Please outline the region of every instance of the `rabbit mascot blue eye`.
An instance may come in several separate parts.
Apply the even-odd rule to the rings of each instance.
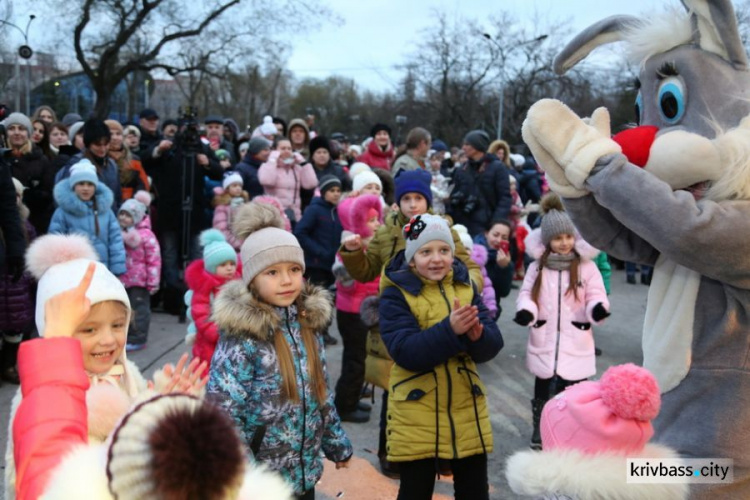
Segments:
[[[557,57],[554,70],[562,74],[601,45],[624,40],[630,55],[640,66],[638,97],[635,102],[638,126],[611,137],[608,111],[602,107],[583,120],[558,100],[545,99],[533,104],[523,125],[523,137],[546,174],[551,188],[562,196],[567,210],[585,240],[618,259],[655,266],[647,304],[642,341],[644,364],[657,378],[663,397],[661,413],[654,423],[656,441],[675,449],[685,458],[733,458],[735,480],[730,484],[703,484],[691,486],[691,498],[750,498],[750,72],[732,4],[729,0],[700,1],[683,0],[684,9],[643,19],[619,15],[600,21],[576,36]]]

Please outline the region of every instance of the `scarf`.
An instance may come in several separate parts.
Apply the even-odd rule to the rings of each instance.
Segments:
[[[557,271],[568,270],[570,267],[572,261],[577,257],[574,252],[570,252],[570,253],[566,255],[562,255],[554,253],[550,253],[547,259],[545,266],[549,269]]]
[[[108,383],[119,388],[124,388],[124,365],[118,362],[105,374],[94,374],[87,371],[86,372],[92,386],[102,383]]]
[[[241,197],[233,197],[230,202],[230,207],[235,208],[240,206],[244,204],[245,203],[245,199],[244,198],[240,196]]]

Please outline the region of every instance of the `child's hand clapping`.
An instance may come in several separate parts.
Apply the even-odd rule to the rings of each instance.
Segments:
[[[469,305],[461,306],[458,298],[454,298],[454,308],[450,315],[450,326],[456,335],[461,335],[465,334],[480,324],[478,314],[478,307]]]
[[[185,365],[189,356],[186,352],[180,359],[175,368],[171,363],[167,363],[163,369],[164,375],[169,379],[169,383],[160,391],[164,394],[179,392],[193,395],[197,395],[208,382],[208,377],[200,378],[208,365],[205,361],[201,362],[198,358],[194,358],[186,368]],[[154,389],[154,382],[149,382],[149,388]]]
[[[45,328],[43,334],[44,338],[63,337],[72,337],[78,327],[89,315],[91,308],[90,299],[85,295],[91,283],[97,265],[91,262],[77,287],[59,293],[45,302]]]

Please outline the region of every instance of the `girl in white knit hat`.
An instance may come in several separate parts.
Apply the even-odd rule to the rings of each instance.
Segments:
[[[297,238],[283,229],[284,224],[277,210],[270,206],[251,202],[243,212],[243,220],[235,221],[234,231],[244,241],[241,248],[242,278],[226,284],[214,302],[213,317],[221,332],[211,363],[207,398],[228,412],[235,422],[246,445],[256,460],[281,473],[300,498],[314,499],[314,489],[323,472],[321,452],[338,467],[345,466],[352,454],[352,446],[342,427],[333,402],[333,395],[326,387],[325,352],[319,331],[328,325],[332,312],[331,301],[327,290],[304,283],[305,259]]]
[[[241,206],[249,201],[249,195],[243,188],[243,177],[237,172],[233,171],[225,174],[222,183],[222,187],[218,187],[214,188],[214,197],[212,201],[212,206],[214,207],[213,224],[213,228],[219,230],[224,236],[226,240],[235,250],[239,251],[242,241],[237,238],[231,231],[232,223],[237,211]]]
[[[79,341],[84,370],[91,388],[87,393],[88,442],[102,442],[138,396],[151,388],[165,393],[175,391],[200,392],[207,381],[199,379],[206,366],[195,361],[186,366],[187,355],[183,356],[176,368],[167,364],[153,382],[147,382],[133,363],[127,360],[125,348],[129,323],[131,318],[131,305],[124,285],[98,260],[96,252],[86,237],[81,235],[50,235],[38,238],[27,251],[27,266],[38,282],[35,318],[37,329],[43,337],[60,327],[58,323],[47,322],[47,303],[52,297],[76,287],[83,277],[91,273],[90,282],[86,290],[85,319],[73,326],[71,336]],[[13,498],[15,481],[14,440],[9,438],[6,453],[6,499]],[[20,390],[12,401],[10,425],[13,430],[16,410],[23,396]],[[39,365],[38,370],[56,370],[55,364]]]

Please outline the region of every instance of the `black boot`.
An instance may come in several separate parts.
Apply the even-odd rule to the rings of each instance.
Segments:
[[[16,364],[18,351],[20,342],[12,342],[4,341],[2,347],[2,362],[0,370],[0,378],[5,381],[9,382],[16,385],[20,384],[20,379]]]
[[[533,450],[542,450],[542,445],[540,431],[540,422],[542,411],[547,400],[537,399],[531,399],[532,410],[533,432],[531,439],[530,448]]]

